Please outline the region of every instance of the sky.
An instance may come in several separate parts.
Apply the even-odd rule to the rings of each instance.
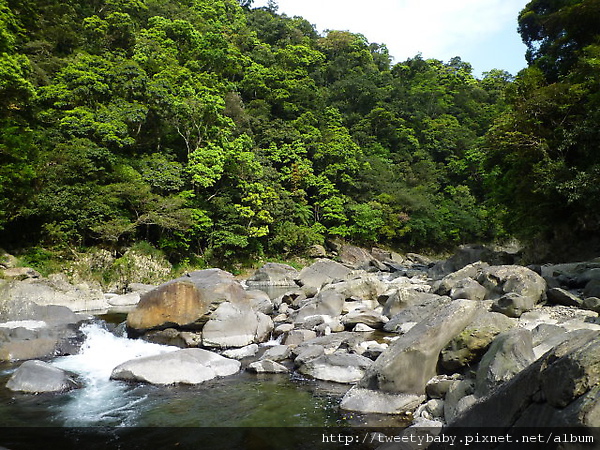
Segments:
[[[395,62],[401,62],[420,53],[424,59],[435,58],[446,62],[457,55],[472,65],[476,76],[495,68],[506,70],[514,75],[526,66],[525,53],[526,49],[517,31],[517,19],[519,13],[530,0],[277,0],[278,13],[290,16],[301,16],[314,25],[321,34],[326,30],[346,30],[364,35],[368,41],[386,45]],[[267,6],[267,0],[254,0],[253,7]]]

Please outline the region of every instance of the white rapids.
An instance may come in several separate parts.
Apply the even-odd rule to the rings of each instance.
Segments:
[[[109,379],[112,371],[117,365],[132,359],[179,350],[179,348],[150,343],[145,341],[118,337],[96,324],[90,324],[82,327],[81,331],[86,335],[79,354],[56,358],[52,363],[56,367],[78,374],[83,387],[75,390],[67,395],[68,400],[62,404],[55,407],[56,418],[65,426],[130,426],[135,423],[136,411],[135,406],[145,398],[130,393],[131,387],[125,383]]]

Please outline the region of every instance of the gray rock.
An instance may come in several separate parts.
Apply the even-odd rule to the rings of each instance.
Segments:
[[[406,331],[405,325],[419,322],[437,310],[451,303],[451,299],[445,296],[443,297],[433,294],[424,294],[422,302],[410,306],[403,309],[392,317],[384,326],[384,330],[388,332],[401,333]]]
[[[568,339],[569,337],[567,330],[561,326],[549,324],[540,324],[532,330],[532,340],[533,350],[536,360],[550,350]]]
[[[450,385],[445,397],[444,410],[444,417],[447,422],[451,422],[461,413],[466,410],[465,406],[467,406],[462,400],[473,395],[475,387],[474,380],[468,379],[464,379],[462,380],[456,380]]]
[[[380,302],[384,302],[382,314],[391,319],[392,318],[408,308],[415,306],[433,305],[436,301],[440,301],[442,299],[439,295],[421,292],[412,288],[400,288],[393,292],[387,293],[380,297]]]
[[[111,379],[146,382],[153,384],[198,384],[220,376],[227,376],[237,373],[240,369],[240,361],[229,359],[215,353],[201,349],[184,349],[169,353],[131,360],[117,366],[111,374]]]
[[[334,317],[341,315],[343,309],[345,297],[334,290],[329,290],[318,293],[317,296],[310,300],[295,313],[290,316],[298,323],[305,321],[303,320],[310,316],[321,315],[326,315]]]
[[[419,396],[424,394],[427,382],[436,374],[436,367],[440,351],[459,333],[470,323],[476,312],[477,303],[465,300],[457,300],[433,313],[392,343],[380,356],[368,370],[365,376],[359,383],[359,387],[374,390],[379,390],[389,393],[405,393]]]
[[[325,258],[327,255],[327,251],[322,245],[316,244],[310,247],[307,251],[306,255],[312,258]]]
[[[363,323],[357,323],[352,330],[354,332],[372,332],[376,331],[375,329]]]
[[[437,375],[428,381],[426,387],[426,392],[428,397],[434,399],[441,399],[445,398],[448,391],[453,386],[455,382],[460,380],[460,374],[453,374],[452,376],[444,375]]]
[[[306,347],[319,346],[323,348],[325,353],[329,354],[333,353],[339,349],[351,349],[359,345],[365,341],[365,337],[361,334],[350,332],[342,332],[338,333],[334,333],[326,336],[318,337],[305,341],[294,350],[295,355],[299,355]]]
[[[517,293],[509,293],[494,301],[492,307],[492,311],[501,313],[509,317],[516,318],[520,317],[526,312],[533,310],[535,306],[535,304],[531,297],[525,297]]]
[[[269,315],[274,312],[274,305],[269,296],[266,292],[259,290],[247,290],[246,293],[248,299],[251,307],[253,310]]]
[[[41,306],[50,305],[57,305],[67,307],[73,311],[86,311],[104,309],[109,306],[99,286],[93,286],[86,283],[71,284],[63,274],[55,274],[45,278],[29,278],[22,281],[13,281],[0,283],[0,312],[14,307],[18,308],[23,303],[33,302]]]
[[[349,390],[343,398],[340,404],[340,409],[348,411],[356,411],[367,414],[371,413],[376,414],[390,414],[403,415],[410,411],[414,410],[426,399],[425,395],[408,394],[398,393],[397,394],[362,388],[357,385]]]
[[[74,376],[62,370],[42,361],[35,360],[31,360],[23,363],[13,374],[6,384],[7,389],[14,391],[29,393],[58,392],[64,392],[79,387],[78,383],[75,381]]]
[[[463,280],[469,278],[475,280],[482,269],[489,267],[489,264],[479,261],[478,261],[461,268],[461,269],[447,275],[440,281],[434,284],[433,291],[439,295],[449,295],[453,288]]]
[[[546,283],[544,279],[539,275],[526,267],[510,265],[505,265],[501,266],[492,266],[482,269],[477,276],[477,281],[487,289],[486,299],[498,299],[502,297],[506,294],[517,294],[527,300],[528,304],[536,304],[541,301],[545,293]]]
[[[35,270],[31,268],[25,267],[12,267],[14,268],[9,268],[2,270],[3,275],[5,279],[24,280],[30,278],[41,278],[41,274]]]
[[[182,348],[186,348],[188,347],[186,339],[181,336],[181,332],[173,328],[167,328],[169,329],[154,331],[150,331],[144,334],[143,339],[149,342],[155,343],[163,345],[174,346]]]
[[[274,327],[271,318],[260,312],[256,312],[248,306],[238,305],[228,302],[223,302],[211,316],[211,317],[202,330],[202,341],[204,346],[209,347],[229,348],[232,347],[243,347],[252,343],[264,342],[269,336]]]
[[[311,345],[303,347],[296,353],[297,355],[294,361],[295,367],[300,367],[305,364],[309,361],[320,357],[324,355],[325,351],[323,347],[319,345]]]
[[[265,373],[288,373],[289,369],[278,362],[266,359],[264,359],[251,363],[247,368],[248,371],[260,374]]]
[[[297,283],[304,288],[309,287],[317,291],[321,289],[324,284],[328,284],[335,280],[342,280],[346,278],[351,271],[343,265],[334,261],[327,259],[320,259],[311,265],[302,269],[296,280]]]
[[[350,312],[342,317],[342,322],[345,326],[350,327],[357,324],[364,324],[377,329],[381,329],[389,320],[387,317],[374,311],[367,308],[359,308]]]
[[[273,336],[276,337],[280,336],[280,335],[288,333],[294,329],[294,325],[289,323],[281,323],[274,328],[273,332]]]
[[[494,341],[482,359],[477,372],[476,383],[476,394],[481,397],[485,396],[502,384],[509,380],[531,364],[535,359],[535,355],[533,351],[533,342],[532,333],[528,330],[521,328],[516,328],[507,332],[500,334]]]
[[[249,286],[297,286],[295,280],[298,277],[299,273],[296,269],[286,264],[270,262],[264,265],[260,268],[246,281]]]
[[[583,293],[584,298],[593,297],[600,297],[600,280],[593,279],[588,282],[585,286]]]
[[[317,337],[316,332],[309,330],[299,329],[297,330],[293,330],[288,332],[283,342],[286,345],[293,346],[297,346],[305,342]]]
[[[569,306],[581,307],[583,302],[579,297],[572,293],[568,291],[561,288],[553,288],[548,290],[547,295],[548,299],[551,303],[560,305]]]
[[[516,321],[502,314],[494,312],[490,312],[481,308],[472,322],[445,347],[441,354],[440,363],[443,368],[452,371],[465,367],[473,366],[483,355],[491,343],[497,335],[508,330],[516,325]]]
[[[453,299],[467,299],[471,300],[480,301],[484,299],[487,293],[486,289],[482,286],[476,281],[470,278],[465,278],[458,281],[452,288],[450,292],[450,297]]]
[[[595,312],[600,314],[600,298],[596,297],[588,297],[584,299],[583,303],[583,307],[587,309]]]
[[[500,386],[487,397],[474,404],[451,423],[452,427],[496,427],[509,432],[512,426],[579,427],[600,427],[600,421],[600,342],[597,332],[585,330],[574,334],[567,340]]]
[[[344,244],[339,247],[338,253],[338,257],[341,263],[351,268],[356,269],[363,269],[368,267],[373,259],[373,256],[365,249],[361,248],[348,244]]]
[[[258,344],[251,344],[244,347],[226,350],[222,352],[222,355],[228,358],[237,360],[241,360],[247,357],[250,357],[256,355],[259,349]]]
[[[332,354],[325,354],[314,359],[310,359],[300,366],[298,370],[301,373],[323,381],[330,381],[340,383],[354,383],[360,380],[365,374],[366,369],[372,365],[373,361],[365,357],[356,354],[342,353],[337,352]]]
[[[286,345],[275,345],[277,346],[268,347],[261,357],[261,360],[265,359],[277,362],[290,358],[291,354],[291,350],[290,346]]]

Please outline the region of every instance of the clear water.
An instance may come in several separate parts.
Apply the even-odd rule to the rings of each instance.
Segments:
[[[25,395],[11,392],[3,387],[17,365],[6,364],[0,367],[0,422],[2,426],[105,427],[235,427],[336,426],[345,422],[338,410],[339,399],[349,387],[316,382],[291,375],[258,375],[242,372],[234,376],[217,379],[195,386],[157,386],[127,383],[109,379],[112,369],[119,364],[132,358],[179,350],[175,348],[116,336],[97,324],[82,327],[87,339],[78,355],[57,358],[50,362],[55,366],[77,373],[84,387],[64,394]]]

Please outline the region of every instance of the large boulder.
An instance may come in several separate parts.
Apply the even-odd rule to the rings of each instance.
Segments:
[[[495,265],[508,264],[515,264],[518,258],[518,254],[514,251],[511,253],[503,250],[499,251],[480,245],[467,244],[460,247],[454,255],[447,260],[439,262],[430,270],[430,274],[433,278],[438,279],[444,276],[457,271],[470,264],[480,261]]]
[[[344,244],[339,247],[338,252],[338,257],[341,263],[353,269],[364,269],[370,266],[371,261],[375,258],[365,249],[348,244]]]
[[[37,360],[26,361],[16,370],[8,381],[6,385],[9,390],[34,394],[48,392],[64,392],[79,387],[79,385],[72,374],[68,373],[45,362]]]
[[[360,355],[341,352],[336,352],[332,354],[324,354],[316,358],[307,360],[299,367],[298,371],[303,374],[320,380],[341,383],[355,383],[361,379],[365,374],[366,369],[372,365],[374,361]]]
[[[50,305],[58,305],[67,307],[73,311],[85,311],[105,309],[109,306],[100,287],[85,283],[71,284],[64,274],[54,274],[46,278],[28,278],[24,280],[16,280],[0,282],[0,312],[5,309],[14,307],[27,302],[33,302],[41,306]]]
[[[401,309],[397,314],[393,315],[389,321],[384,326],[384,330],[388,332],[403,333],[407,330],[407,326],[414,325],[421,321],[431,314],[451,303],[451,299],[446,296],[439,296],[435,294],[429,294],[419,293],[421,300],[412,305]]]
[[[443,278],[435,283],[433,289],[434,292],[440,295],[449,295],[454,288],[465,279],[469,278],[475,280],[480,272],[480,271],[489,267],[489,264],[484,262],[478,261],[461,268],[458,270],[447,275]]]
[[[376,306],[378,297],[385,292],[387,288],[386,284],[382,281],[374,274],[370,274],[363,272],[356,272],[348,276],[348,280],[332,283],[327,285],[322,288],[322,292],[333,291],[339,293],[346,299],[357,299],[362,301],[369,302]]]
[[[533,350],[533,341],[531,331],[521,328],[516,328],[503,333],[496,337],[489,349],[483,357],[479,366],[476,379],[476,394],[481,397],[487,395],[499,386],[512,378],[528,366],[536,359]]]
[[[478,303],[466,300],[456,300],[437,310],[391,344],[378,358],[358,384],[359,388],[394,394],[405,394],[418,397],[424,395],[427,383],[435,375],[439,354],[446,345],[471,322],[476,313]],[[344,399],[344,407],[357,404],[346,397],[354,395],[349,392]]]
[[[350,274],[351,270],[345,266],[337,262],[327,259],[320,259],[311,265],[303,268],[295,281],[306,290],[309,290],[313,292],[318,292],[324,284],[328,284],[336,280],[343,280]]]
[[[344,306],[345,296],[335,290],[325,290],[318,293],[317,296],[310,300],[295,313],[291,316],[294,320],[296,322],[300,323],[310,316],[323,315],[334,317],[341,315]]]
[[[249,286],[297,286],[295,279],[298,277],[299,273],[296,269],[286,264],[268,262],[260,268],[246,281]]]
[[[596,331],[584,330],[572,334],[570,339],[564,342],[517,374],[509,381],[501,385],[487,397],[483,398],[468,409],[451,423],[451,427],[493,427],[499,433],[507,432],[513,427],[600,427],[600,340]]]
[[[528,299],[534,305],[541,301],[545,295],[546,283],[542,277],[530,269],[522,266],[510,265],[505,265],[501,266],[491,266],[480,270],[476,280],[487,289],[486,299],[496,299],[500,298],[506,294],[517,294],[524,298]]]
[[[234,347],[243,347],[253,343],[265,342],[273,329],[273,323],[270,317],[260,312],[254,311],[250,306],[226,302],[221,304],[213,314],[202,330],[202,342],[203,346],[210,347],[227,348]]]
[[[133,334],[140,334],[148,330],[174,327],[186,329],[201,329],[209,319],[212,313],[223,302],[248,304],[248,296],[239,282],[235,280],[232,274],[219,269],[208,269],[193,272],[181,277],[163,284],[141,295],[140,300],[135,309],[128,314],[127,325]]]
[[[237,373],[242,365],[239,361],[229,359],[207,350],[192,348],[194,349],[185,349],[164,354],[134,359],[121,364],[114,369],[111,375],[111,379],[130,381],[138,381],[163,385],[179,383],[184,384],[198,384],[220,376],[228,376]]]
[[[382,328],[389,320],[386,316],[365,307],[360,307],[355,309],[342,317],[342,324],[347,327],[351,327],[357,324],[365,324],[371,327],[378,329]]]
[[[411,287],[412,288],[401,288],[387,292],[380,296],[378,300],[383,306],[382,314],[390,318],[395,316],[407,308],[417,305],[422,305],[434,303],[443,297],[430,293],[422,292]]]
[[[0,315],[0,361],[13,361],[44,358],[59,355],[70,354],[76,352],[81,341],[77,326],[87,317],[75,313],[65,306],[49,305],[37,305],[29,300],[8,306]]]
[[[510,329],[516,326],[516,320],[496,312],[491,312],[481,309],[471,323],[448,344],[441,353],[440,364],[444,369],[453,371],[466,367],[472,366],[481,358],[497,335]]]

